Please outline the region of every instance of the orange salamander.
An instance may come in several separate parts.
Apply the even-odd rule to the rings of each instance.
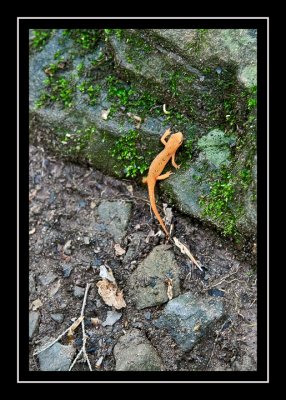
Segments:
[[[178,149],[181,145],[183,141],[183,135],[180,131],[171,135],[168,141],[165,140],[171,133],[171,129],[167,129],[161,138],[161,142],[163,143],[165,147],[155,158],[152,162],[149,168],[148,176],[143,178],[143,183],[146,183],[148,187],[148,191],[152,210],[157,218],[168,239],[170,235],[157,209],[155,199],[155,186],[157,180],[163,180],[169,177],[173,172],[169,171],[161,175],[160,175],[168,162],[171,159],[173,165],[177,170],[180,166],[175,163],[175,154]]]

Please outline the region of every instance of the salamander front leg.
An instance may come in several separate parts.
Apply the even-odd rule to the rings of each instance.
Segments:
[[[171,129],[169,129],[171,128],[167,129],[163,135],[160,140],[161,140],[161,141],[164,145],[165,147],[167,143],[166,140],[166,139],[171,133]]]

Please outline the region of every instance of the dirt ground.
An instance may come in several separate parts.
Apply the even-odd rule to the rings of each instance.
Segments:
[[[91,285],[85,309],[87,338],[87,350],[93,370],[97,361],[103,356],[103,361],[98,369],[108,371],[116,370],[113,349],[119,338],[128,329],[133,327],[143,330],[163,361],[165,369],[171,371],[216,370],[229,371],[256,370],[256,295],[256,283],[255,243],[239,247],[209,228],[173,210],[175,235],[188,246],[193,254],[203,265],[203,273],[195,268],[177,248],[173,249],[180,271],[180,281],[182,293],[189,291],[209,297],[209,290],[217,290],[223,295],[228,317],[217,324],[216,329],[206,337],[191,351],[183,352],[166,332],[155,327],[152,321],[160,315],[164,305],[149,308],[138,311],[128,297],[127,282],[131,274],[156,245],[164,243],[164,237],[152,236],[146,241],[147,236],[151,229],[158,232],[158,223],[150,212],[146,187],[127,180],[118,180],[105,176],[98,171],[63,162],[47,155],[43,149],[30,146],[30,176],[29,180],[30,208],[30,310],[34,301],[39,299],[42,303],[37,310],[40,314],[40,325],[30,341],[30,370],[39,370],[38,358],[33,352],[63,332],[81,312],[82,299],[74,296],[75,285],[84,288],[89,281]],[[96,206],[103,200],[119,200],[133,204],[126,237],[120,245],[126,250],[132,245],[132,233],[141,232],[143,238],[136,247],[131,262],[125,263],[123,257],[114,255],[114,243],[93,225]],[[102,322],[111,308],[104,303],[98,293],[96,283],[100,280],[98,267],[103,264],[110,266],[119,287],[123,292],[128,307],[121,310],[123,314],[120,320],[112,326],[93,325],[90,318],[99,318]],[[82,343],[81,329],[77,329],[73,343],[76,348],[80,350]],[[53,276],[52,282],[43,285],[43,276],[52,272]],[[89,370],[86,363],[78,362],[73,370]],[[63,322],[52,320],[51,314],[62,314]],[[72,273],[68,276],[63,272],[67,264]],[[68,339],[64,337],[59,343],[66,344]]]

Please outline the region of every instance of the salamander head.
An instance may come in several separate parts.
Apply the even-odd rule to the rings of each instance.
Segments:
[[[174,149],[176,149],[180,147],[183,141],[183,134],[181,132],[177,132],[173,134],[172,134],[167,144]]]

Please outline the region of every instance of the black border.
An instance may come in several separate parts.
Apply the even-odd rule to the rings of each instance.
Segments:
[[[247,382],[252,381],[267,382],[267,218],[267,74],[267,19],[227,19],[223,18],[215,19],[118,19],[80,19],[76,19],[19,19],[19,123],[20,177],[20,199],[19,208],[20,218],[19,227],[20,231],[19,300],[19,383],[35,381],[48,382],[54,381],[99,383],[98,381],[125,383],[124,382],[183,382]],[[28,354],[28,295],[29,287],[28,276],[29,242],[28,227],[29,223],[28,212],[28,193],[29,161],[28,157],[29,135],[28,83],[29,55],[28,30],[46,28],[68,28],[74,28],[168,28],[242,28],[257,29],[258,39],[258,177],[258,288],[258,367],[257,371],[204,371],[188,372],[182,371],[148,372],[128,372],[106,371],[92,373],[88,372],[51,372],[29,371]]]

